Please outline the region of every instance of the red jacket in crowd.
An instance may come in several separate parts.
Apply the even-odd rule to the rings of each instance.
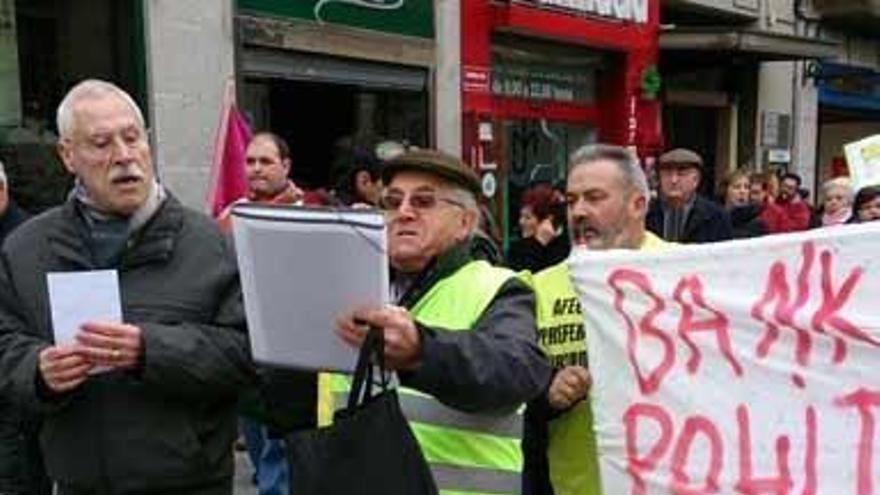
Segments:
[[[764,203],[758,218],[767,226],[767,232],[771,234],[782,233],[791,231],[790,224],[788,217],[782,207],[768,198]]]
[[[809,205],[805,201],[798,199],[785,202],[780,202],[779,205],[787,218],[788,224],[788,231],[800,231],[807,230],[810,224],[811,212]]]

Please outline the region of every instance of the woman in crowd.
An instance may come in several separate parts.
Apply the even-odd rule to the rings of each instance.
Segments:
[[[822,196],[823,200],[821,220],[821,226],[825,227],[830,226],[844,224],[849,220],[853,212],[852,208],[853,192],[850,180],[844,177],[840,177],[827,180],[822,187]]]
[[[751,184],[748,172],[741,169],[730,172],[722,181],[720,189],[723,196],[722,201],[730,216],[733,229],[733,238],[746,238],[764,235],[768,232],[767,226],[760,217],[763,205],[750,202],[750,194]]]
[[[852,222],[866,222],[880,220],[880,185],[873,185],[864,187],[858,191],[853,202],[853,211]]]
[[[508,253],[508,265],[515,270],[527,270],[535,272],[564,260],[570,248],[568,240],[561,229],[564,222],[562,215],[562,203],[558,200],[558,196],[549,184],[539,184],[526,191],[522,197],[519,221],[521,236],[519,240],[511,244]]]

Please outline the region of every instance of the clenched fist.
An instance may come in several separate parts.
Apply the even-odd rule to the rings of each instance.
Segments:
[[[567,409],[571,407],[579,401],[585,398],[591,385],[591,378],[588,370],[581,366],[567,366],[558,372],[555,376],[548,391],[548,400],[550,404],[554,409],[561,410]]]

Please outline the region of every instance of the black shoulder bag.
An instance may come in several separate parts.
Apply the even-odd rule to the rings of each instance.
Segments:
[[[438,491],[427,463],[413,434],[400,408],[396,392],[389,384],[384,362],[384,337],[382,329],[371,328],[360,350],[347,407],[336,412],[333,425],[315,430],[297,432],[288,437],[288,449],[291,466],[291,493],[295,495],[436,495]],[[373,363],[379,367],[380,379],[380,393],[373,394]]]

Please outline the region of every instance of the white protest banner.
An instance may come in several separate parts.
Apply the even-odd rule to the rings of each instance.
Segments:
[[[845,145],[844,150],[850,177],[856,190],[866,186],[880,184],[880,135],[876,135],[851,143]]]
[[[829,228],[810,232],[699,246],[678,246],[661,253],[631,251],[577,252],[571,258],[572,277],[583,307],[593,385],[591,394],[604,495],[678,494],[861,495],[880,494],[880,250],[880,223]]]

